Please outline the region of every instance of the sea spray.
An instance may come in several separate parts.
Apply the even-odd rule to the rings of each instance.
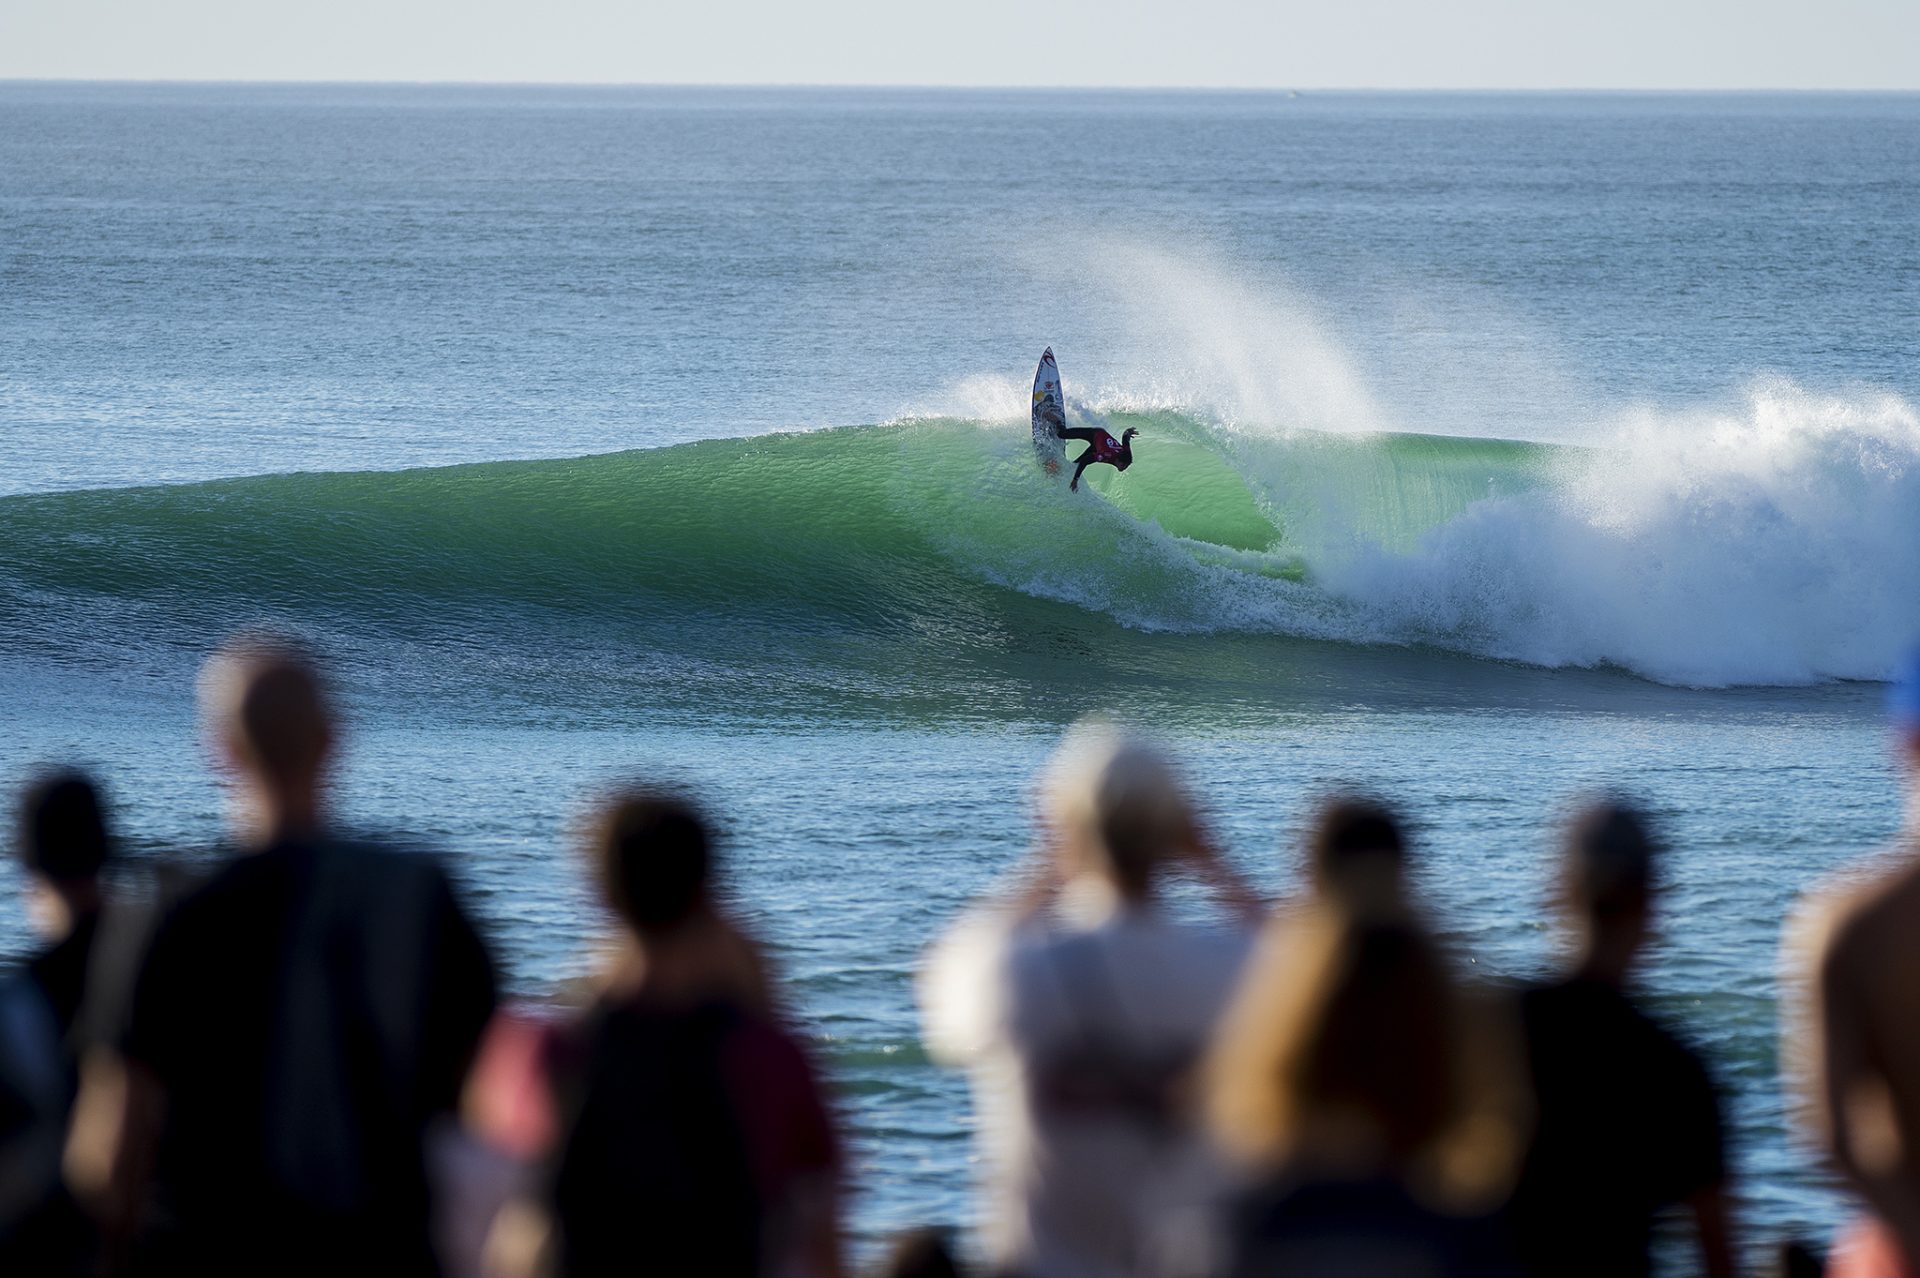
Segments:
[[[1412,551],[1362,539],[1312,556],[1317,580],[1402,638],[1549,666],[1614,664],[1664,682],[1709,686],[1884,678],[1896,653],[1920,635],[1920,422],[1912,406],[1894,397],[1837,400],[1773,382],[1754,389],[1740,412],[1634,415],[1606,447],[1548,454],[1542,485],[1489,497],[1428,531]]]

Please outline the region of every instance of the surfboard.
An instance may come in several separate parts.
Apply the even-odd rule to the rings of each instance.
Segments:
[[[1032,402],[1032,432],[1033,446],[1043,468],[1050,477],[1059,476],[1064,459],[1064,442],[1056,432],[1065,425],[1065,402],[1060,378],[1051,347],[1043,351],[1034,379]]]

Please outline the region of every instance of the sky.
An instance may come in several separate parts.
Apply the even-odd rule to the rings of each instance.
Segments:
[[[464,81],[468,82],[1517,89],[1920,89],[1920,0],[1202,0],[948,0],[419,0],[0,0],[0,79]]]

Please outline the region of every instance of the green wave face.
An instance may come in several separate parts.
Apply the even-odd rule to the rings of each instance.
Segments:
[[[1143,432],[1136,444],[1141,463],[1122,474],[1105,467],[1091,467],[1084,481],[1119,509],[1143,522],[1153,523],[1174,536],[1236,550],[1258,552],[1276,549],[1284,538],[1273,514],[1262,507],[1227,454],[1200,429],[1170,414],[1115,418],[1115,430],[1135,426]],[[1068,451],[1077,456],[1078,445]]]
[[[948,419],[734,439],[562,461],[491,463],[401,472],[279,475],[165,487],[33,495],[0,500],[0,617],[51,649],[108,635],[186,647],[258,618],[340,634],[457,642],[485,651],[554,645],[573,635],[644,658],[651,653],[752,678],[751,669],[851,681],[951,670],[955,686],[981,687],[982,678],[1072,679],[1098,644],[1108,665],[1186,663],[1202,678],[1231,663],[1218,648],[1142,647],[1144,634],[1352,636],[1341,606],[1314,587],[1315,559],[1361,528],[1382,545],[1409,540],[1497,488],[1523,486],[1536,458],[1525,446],[1417,438],[1242,440],[1173,414],[1114,417],[1114,429],[1139,426],[1135,466],[1125,474],[1094,467],[1078,495],[1041,476],[1023,429]]]

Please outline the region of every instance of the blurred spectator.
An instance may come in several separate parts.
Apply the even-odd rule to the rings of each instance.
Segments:
[[[949,1230],[937,1226],[910,1230],[896,1238],[874,1273],[874,1278],[961,1278],[963,1271],[954,1254]]]
[[[1920,943],[1920,714],[1920,648],[1902,662],[1888,696],[1889,718],[1906,783],[1907,822],[1891,864],[1848,876],[1813,893],[1789,927],[1786,951],[1788,995],[1800,1004],[1788,1014],[1782,1054],[1806,1104],[1815,1137],[1865,1205],[1868,1213],[1837,1240],[1827,1272],[1842,1278],[1877,1278],[1920,1274]]]
[[[28,913],[42,943],[17,974],[0,983],[0,1273],[73,1274],[88,1266],[92,1243],[91,1225],[66,1190],[61,1177],[61,1154],[77,1084],[79,1027],[103,901],[100,877],[111,847],[98,795],[87,777],[66,771],[41,777],[26,788],[20,803],[16,847],[26,878]]]
[[[155,1273],[246,1274],[434,1273],[425,1143],[428,1126],[453,1109],[476,1041],[494,1005],[494,978],[486,950],[457,904],[444,873],[428,858],[343,841],[326,830],[325,786],[337,725],[317,672],[302,654],[275,641],[239,641],[215,654],[200,688],[211,750],[232,774],[233,825],[243,853],[220,866],[161,919],[136,981],[121,1050],[87,1058],[67,1158],[70,1179],[98,1200],[115,1235],[132,1239],[134,1269]]]
[[[1703,1274],[1723,1278],[1733,1269],[1720,1108],[1715,1088],[1699,1058],[1642,1011],[1630,994],[1633,970],[1650,933],[1657,894],[1656,847],[1643,816],[1630,806],[1609,800],[1578,813],[1567,833],[1560,899],[1577,944],[1572,965],[1565,977],[1523,992],[1521,1006],[1537,1109],[1535,1131],[1510,1210],[1518,1251],[1534,1274],[1623,1278],[1649,1273],[1652,1226],[1660,1211],[1684,1203],[1696,1227]]]
[[[528,1147],[550,1143],[546,1194],[504,1211],[489,1250],[496,1273],[584,1276],[638,1273],[835,1278],[842,1272],[839,1153],[831,1119],[806,1054],[775,1016],[768,978],[755,946],[714,900],[711,832],[699,810],[676,796],[636,791],[608,804],[590,842],[596,876],[621,925],[620,945],[584,1018],[548,1038],[532,1064],[547,1080],[548,1117],[516,1104],[515,1071],[483,1056],[482,1069],[493,1095],[477,1102],[509,1139]],[[530,1039],[524,1019],[497,1040],[502,1053],[524,1052]]]
[[[1374,916],[1403,913],[1408,907],[1406,880],[1407,839],[1396,814],[1386,806],[1365,796],[1345,795],[1326,800],[1318,810],[1309,836],[1307,874],[1310,893],[1315,902],[1350,915]]]
[[[1402,872],[1406,842],[1390,811],[1364,800],[1341,800],[1322,809],[1310,846],[1314,900],[1273,928],[1223,1024],[1209,1067],[1209,1106],[1215,1138],[1244,1171],[1248,1187],[1228,1213],[1218,1271],[1239,1278],[1303,1275],[1330,1278],[1442,1278],[1510,1273],[1502,1234],[1490,1215],[1508,1188],[1521,1125],[1513,1046],[1489,1013],[1461,987],[1442,949],[1410,906]]]
[[[1207,842],[1170,763],[1154,750],[1101,728],[1071,732],[1057,753],[1044,792],[1046,841],[1028,885],[1012,903],[988,903],[963,918],[929,956],[920,991],[927,1044],[938,1059],[971,1068],[987,1166],[986,1245],[992,1262],[1007,1272],[1047,1276],[1161,1274],[1176,1271],[1219,1185],[1193,1102],[1192,1074],[1243,965],[1260,905]],[[1223,928],[1177,922],[1163,907],[1163,885],[1182,870],[1208,887],[1229,916]]]

